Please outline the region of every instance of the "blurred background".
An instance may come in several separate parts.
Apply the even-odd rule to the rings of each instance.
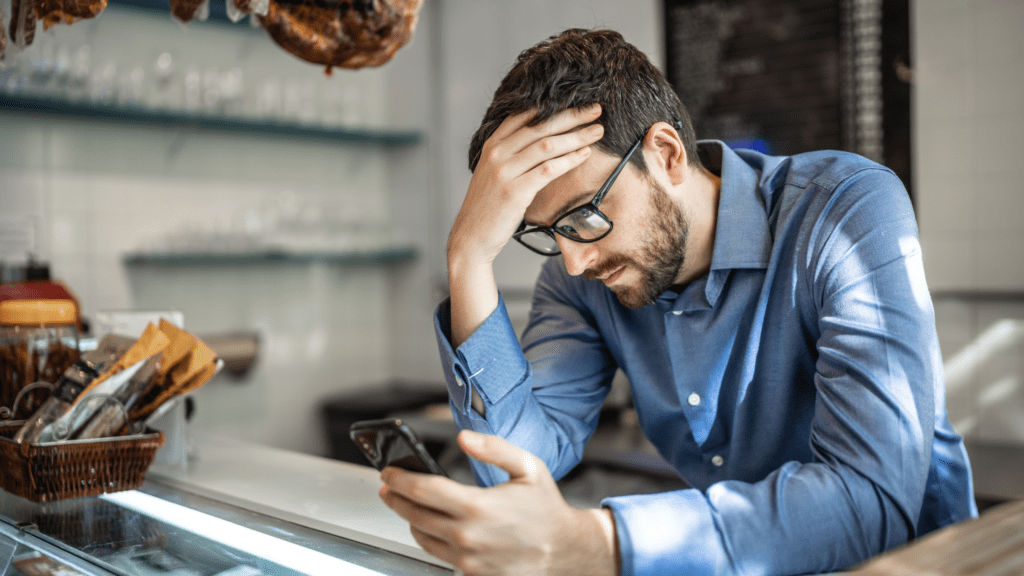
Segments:
[[[33,44],[21,51],[9,43],[0,67],[0,257],[5,281],[21,280],[30,264],[44,266],[78,296],[85,325],[112,310],[180,311],[187,330],[204,337],[243,343],[242,362],[196,393],[192,428],[311,454],[332,455],[330,419],[410,407],[445,397],[432,323],[433,309],[446,295],[445,240],[468,184],[466,149],[495,88],[521,50],[568,27],[617,29],[665,71],[694,115],[699,136],[779,154],[832,147],[857,152],[890,166],[905,181],[916,210],[947,375],[947,398],[951,422],[970,441],[979,493],[994,499],[1024,496],[1024,267],[1024,169],[1022,163],[1024,125],[1024,3],[1019,0],[558,0],[425,0],[413,40],[380,69],[325,71],[285,53],[246,20],[233,24],[215,8],[209,20],[180,24],[170,18],[165,2],[112,0],[100,17],[38,32]],[[497,263],[498,281],[518,329],[524,324],[541,256],[508,249]],[[609,402],[616,422],[628,426],[628,383],[618,382]]]

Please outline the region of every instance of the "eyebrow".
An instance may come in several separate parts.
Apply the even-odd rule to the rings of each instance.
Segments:
[[[578,194],[562,204],[558,210],[554,212],[556,216],[556,219],[562,216],[574,208],[585,204],[584,200],[591,199],[597,193],[595,189],[594,191],[585,191]],[[541,227],[545,227],[548,225],[531,222],[524,217],[526,224],[530,226]]]

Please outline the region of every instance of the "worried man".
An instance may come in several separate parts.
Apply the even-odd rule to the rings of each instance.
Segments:
[[[472,461],[479,488],[389,467],[383,473],[382,500],[410,523],[413,535],[426,551],[470,574],[801,574],[846,568],[931,530],[976,515],[966,451],[946,417],[942,364],[912,208],[905,190],[891,171],[856,155],[831,150],[778,158],[695,139],[687,112],[661,74],[638,50],[613,31],[570,30],[523,52],[498,89],[470,148],[471,184],[448,240],[450,299],[439,306],[434,321],[461,445]],[[576,510],[563,500],[554,481],[579,463],[617,368],[627,375],[640,423],[649,440],[692,488],[660,494],[607,498],[597,510]],[[517,341],[495,282],[492,261],[511,240],[549,257],[537,280],[528,327]]]

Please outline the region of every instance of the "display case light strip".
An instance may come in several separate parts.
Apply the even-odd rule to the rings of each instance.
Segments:
[[[156,497],[136,491],[127,491],[100,496],[103,499],[216,542],[310,576],[325,575],[386,576],[380,573],[304,547]]]

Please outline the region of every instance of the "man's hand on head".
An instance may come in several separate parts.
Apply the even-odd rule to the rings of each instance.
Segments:
[[[565,110],[534,126],[529,125],[536,113],[531,111],[507,117],[484,144],[465,198],[449,235],[447,252],[451,306],[451,344],[456,348],[477,329],[497,306],[498,298],[492,263],[511,238],[538,192],[554,180],[583,163],[591,154],[590,146],[603,137],[603,127],[599,124],[578,128],[596,120],[601,115],[601,105],[593,105]]]
[[[449,237],[448,258],[466,258],[491,262],[510,239],[537,193],[555,179],[583,163],[591,154],[590,146],[603,137],[603,126],[596,124],[579,129],[579,127],[595,121],[601,115],[601,105],[592,105],[565,110],[534,126],[529,125],[536,112],[531,111],[509,116],[485,142],[466,195]]]
[[[440,476],[414,473],[391,467],[380,474],[384,484],[379,494],[386,504],[410,523],[413,537],[430,554],[457,567],[467,576],[490,575],[618,575],[618,565],[614,521],[609,510],[577,510],[567,505],[543,461],[498,437],[463,431],[458,440],[466,454],[479,461],[498,466],[510,474],[509,482],[490,488],[466,486]]]

